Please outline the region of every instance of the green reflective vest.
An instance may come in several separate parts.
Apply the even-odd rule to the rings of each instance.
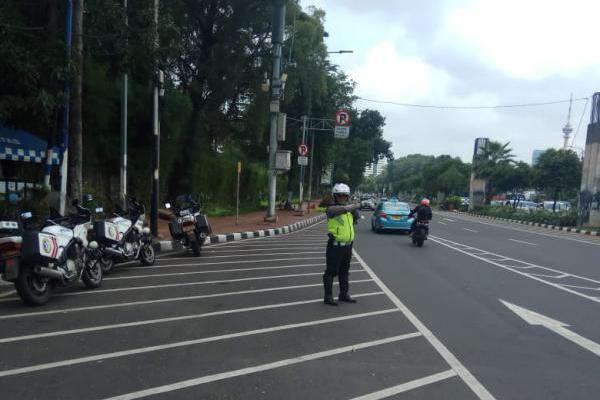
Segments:
[[[327,223],[328,231],[333,236],[335,241],[347,243],[353,242],[354,238],[354,221],[353,216],[351,212],[347,212],[333,218],[329,218]]]

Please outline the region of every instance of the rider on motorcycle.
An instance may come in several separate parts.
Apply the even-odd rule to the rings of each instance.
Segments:
[[[415,217],[413,221],[410,230],[411,234],[414,230],[418,221],[430,221],[432,218],[432,211],[430,205],[430,201],[425,198],[421,200],[420,204],[412,210],[409,215],[409,218],[416,214],[416,219]]]

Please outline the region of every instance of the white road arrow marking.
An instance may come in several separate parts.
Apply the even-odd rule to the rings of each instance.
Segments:
[[[591,352],[600,357],[600,344],[594,342],[567,329],[569,325],[560,321],[551,318],[519,306],[507,302],[500,299],[500,302],[524,320],[531,325],[540,325],[556,333]]]

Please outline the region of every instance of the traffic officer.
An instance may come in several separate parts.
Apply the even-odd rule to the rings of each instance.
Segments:
[[[352,254],[352,246],[354,239],[354,226],[360,217],[358,212],[359,204],[348,204],[350,193],[350,189],[348,185],[342,183],[334,184],[332,192],[335,204],[327,208],[327,213],[328,241],[326,253],[326,269],[323,276],[324,292],[324,303],[328,305],[337,306],[338,304],[334,299],[332,295],[332,288],[334,278],[337,274],[339,282],[339,295],[338,300],[343,302],[356,303],[356,300],[349,295],[349,271]]]

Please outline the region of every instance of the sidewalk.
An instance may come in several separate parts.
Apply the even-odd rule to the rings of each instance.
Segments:
[[[265,211],[260,211],[249,213],[239,215],[239,223],[235,225],[235,216],[217,217],[213,217],[209,219],[213,235],[240,232],[251,232],[255,231],[275,228],[293,224],[304,219],[315,217],[323,213],[313,210],[309,213],[305,213],[299,216],[297,211],[289,211],[277,210],[275,214],[279,217],[276,223],[264,222]],[[168,226],[168,221],[159,218],[158,235],[158,240],[170,240],[171,238]]]

